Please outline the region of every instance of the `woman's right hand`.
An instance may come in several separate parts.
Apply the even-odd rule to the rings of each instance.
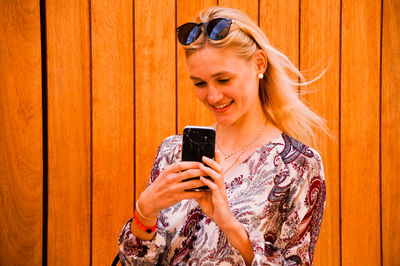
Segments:
[[[202,176],[206,175],[204,171],[199,168],[203,163],[195,162],[188,162],[180,162],[170,165],[164,169],[151,185],[147,187],[140,196],[138,200],[139,209],[144,216],[152,218],[157,216],[160,211],[173,205],[185,199],[197,199],[203,196],[205,192],[191,191],[186,191],[194,188],[204,186],[203,182],[197,179],[184,182],[181,181],[189,178]]]

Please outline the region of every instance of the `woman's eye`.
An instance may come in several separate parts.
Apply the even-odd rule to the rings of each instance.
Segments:
[[[230,80],[231,79],[219,79],[218,82],[222,84],[228,83]]]
[[[194,82],[194,86],[199,87],[204,87],[206,83],[204,82],[196,82],[195,84]]]

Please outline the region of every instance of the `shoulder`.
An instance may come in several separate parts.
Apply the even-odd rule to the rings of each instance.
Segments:
[[[168,137],[162,141],[158,148],[156,157],[155,158],[151,172],[149,184],[153,182],[158,176],[165,166],[172,164],[178,160],[179,160],[179,156],[181,148],[182,139],[182,135],[174,135]]]
[[[293,189],[293,195],[297,195],[297,192],[307,196],[308,205],[311,206],[311,200],[315,199],[313,195],[318,195],[318,199],[321,201],[319,206],[323,206],[323,202],[325,202],[326,194],[326,187],[324,171],[322,160],[320,154],[314,149],[304,144],[292,137],[284,133],[283,133],[281,139],[276,147],[278,154],[279,160],[283,166],[283,176],[291,177],[287,179],[288,185],[292,183]],[[294,199],[298,196],[295,196]]]
[[[157,158],[161,159],[162,158],[166,158],[168,162],[169,161],[173,161],[179,156],[182,146],[182,135],[172,135],[163,140],[161,144],[159,145],[157,153]]]
[[[180,147],[182,144],[182,135],[172,135],[163,140],[159,147],[159,151],[161,149],[165,150],[174,149],[177,147]]]
[[[319,153],[314,149],[306,145],[294,138],[290,136],[285,133],[281,134],[281,139],[279,143],[275,145],[278,153],[281,159],[285,165],[291,166],[300,171],[305,172],[315,172],[314,175],[323,172],[323,166],[321,157]]]

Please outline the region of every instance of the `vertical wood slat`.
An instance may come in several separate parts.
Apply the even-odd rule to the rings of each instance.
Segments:
[[[400,117],[400,95],[399,91],[400,77],[400,69],[399,65],[400,57],[400,2],[393,0],[383,1],[382,56],[382,80],[381,95],[382,99],[381,104],[381,154],[382,162],[381,166],[382,198],[382,233],[383,265],[399,265],[398,255],[400,254],[400,207],[398,203],[400,196],[400,169],[399,158],[397,154],[400,149],[400,129],[399,125]]]
[[[343,0],[342,5],[342,45],[341,76],[341,172],[342,232],[342,265],[379,265],[381,259],[380,244],[380,210],[379,155],[379,129],[380,43],[381,1],[355,1]]]
[[[90,230],[91,170],[90,159],[91,155],[90,144],[90,49],[89,34],[89,16],[88,3],[47,0],[46,4],[48,87],[48,157],[49,161],[48,188],[48,265],[75,265],[80,263],[89,265],[90,261],[90,242],[91,234]]]
[[[333,138],[329,138],[326,134],[319,132],[316,148],[320,151],[324,164],[325,177],[327,186],[327,193],[326,206],[319,238],[317,243],[314,261],[315,265],[340,265],[340,259],[339,196],[339,100],[339,68],[340,60],[339,56],[340,34],[340,2],[335,0],[328,1],[310,0],[303,0],[301,3],[301,11],[300,68],[306,76],[307,81],[316,77],[324,68],[329,67],[324,75],[317,81],[313,83],[305,88],[312,93],[300,97],[320,115],[327,120],[327,125],[331,132]],[[314,69],[310,74],[306,71],[310,69]]]
[[[0,265],[41,265],[42,261],[43,191],[42,183],[43,179],[42,116],[41,49],[40,22],[40,9],[38,1],[0,1],[0,121],[0,260]]]
[[[180,43],[176,40],[178,46],[177,49],[177,89],[178,99],[177,103],[178,133],[182,133],[185,126],[190,125],[197,125],[210,126],[215,120],[210,112],[195,96],[193,83],[189,78],[189,71],[186,65],[186,61],[183,48]],[[217,1],[215,0],[198,1],[184,0],[177,1],[177,27],[187,22],[193,21],[197,17],[200,10],[217,5]]]
[[[299,58],[299,0],[276,1],[264,0],[260,0],[260,26],[261,28],[269,39],[272,45],[287,56],[295,66],[298,66]]]
[[[99,265],[110,264],[118,251],[117,238],[120,231],[125,222],[131,217],[133,212],[134,180],[134,123],[133,112],[134,108],[133,51],[133,2],[129,0],[122,1],[91,1],[92,55],[92,69],[93,159],[93,208],[92,265]]]
[[[167,1],[135,1],[134,11],[135,13],[135,79],[135,131],[136,136],[135,151],[136,161],[135,184],[136,196],[137,198],[147,185],[152,165],[157,152],[158,145],[168,136],[176,133],[176,55],[175,50],[176,46],[175,35],[175,1],[169,0]]]
[[[219,6],[221,6],[233,8],[238,9],[244,12],[249,16],[257,23],[259,18],[258,19],[259,11],[259,1],[257,0],[249,0],[245,1],[239,0],[220,0],[219,2]]]

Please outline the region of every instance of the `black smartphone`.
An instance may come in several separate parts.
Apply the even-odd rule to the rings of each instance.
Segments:
[[[202,162],[202,157],[205,156],[209,158],[214,159],[215,155],[215,139],[216,133],[213,127],[189,126],[185,126],[183,133],[182,156],[182,161],[193,161]],[[207,186],[203,186],[192,190],[196,191],[206,190],[210,188]],[[194,177],[183,180],[184,182],[195,179],[199,179],[199,177]],[[212,180],[212,178],[208,176],[204,177]]]

